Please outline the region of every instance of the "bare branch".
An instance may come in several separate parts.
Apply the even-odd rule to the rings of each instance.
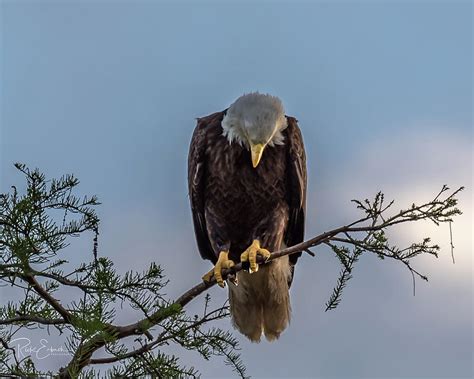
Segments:
[[[0,320],[0,325],[7,325],[19,323],[36,323],[46,325],[56,325],[67,324],[67,321],[61,318],[49,319],[41,317],[34,315],[21,315],[19,316]]]

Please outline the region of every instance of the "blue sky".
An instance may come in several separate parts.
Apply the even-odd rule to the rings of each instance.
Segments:
[[[297,117],[304,135],[308,158],[309,182],[307,236],[313,235],[351,220],[355,215],[349,200],[356,197],[369,197],[381,189],[401,207],[429,198],[445,184],[468,187],[460,198],[464,213],[454,225],[457,265],[451,265],[447,225],[434,230],[428,224],[392,231],[394,240],[401,242],[432,235],[443,249],[439,260],[421,259],[417,267],[431,276],[429,284],[419,283],[416,298],[411,295],[411,276],[401,267],[369,257],[361,259],[339,309],[324,314],[324,306],[338,273],[337,261],[325,248],[317,249],[317,259],[303,258],[298,264],[293,290],[293,323],[277,343],[254,345],[242,339],[243,357],[253,377],[375,377],[398,378],[469,377],[473,376],[472,239],[472,2],[464,1],[237,2],[91,1],[0,1],[1,6],[1,78],[0,191],[21,180],[11,164],[19,160],[54,177],[70,171],[81,179],[81,193],[97,194],[102,202],[99,212],[102,218],[101,253],[111,257],[120,269],[142,269],[153,260],[163,265],[171,281],[167,294],[176,296],[196,282],[209,267],[196,252],[186,190],[186,165],[188,145],[196,118],[227,107],[242,93],[257,90],[277,95],[283,100],[288,114]],[[196,355],[176,351],[186,363],[194,364],[206,377],[231,375],[220,361],[202,362]],[[217,301],[224,299],[227,293],[216,288],[210,292]],[[81,250],[75,250],[70,261],[83,261]],[[49,361],[48,368],[57,367],[62,361]],[[191,310],[201,307],[197,299]],[[221,326],[232,328],[226,320]]]

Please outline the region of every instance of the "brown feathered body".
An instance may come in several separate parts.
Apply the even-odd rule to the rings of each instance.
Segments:
[[[229,251],[229,258],[238,263],[242,252],[257,238],[263,247],[272,251],[301,242],[304,236],[304,220],[306,184],[306,173],[304,147],[296,119],[287,116],[288,126],[283,132],[285,143],[266,148],[258,167],[252,167],[249,150],[238,143],[231,143],[224,137],[221,123],[226,111],[222,111],[199,119],[191,141],[188,166],[189,193],[197,242],[202,257],[215,263],[220,251]],[[229,294],[233,323],[235,327],[253,341],[259,341],[262,333],[270,340],[277,338],[290,322],[289,288],[293,277],[293,268],[300,254],[296,254],[278,259],[260,267],[260,271],[250,274],[244,271],[238,272],[238,286],[229,284]]]

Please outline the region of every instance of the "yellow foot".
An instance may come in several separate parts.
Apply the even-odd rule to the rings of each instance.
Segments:
[[[222,251],[219,255],[218,260],[214,268],[203,276],[202,279],[207,282],[211,281],[212,277],[214,277],[217,283],[221,288],[225,287],[225,283],[222,277],[222,270],[229,269],[235,265],[233,261],[228,258],[228,251]]]
[[[270,251],[261,247],[259,240],[254,240],[252,244],[241,254],[241,262],[249,262],[250,266],[249,273],[258,272],[258,265],[256,261],[257,257],[257,254],[265,258],[266,261],[271,255]]]

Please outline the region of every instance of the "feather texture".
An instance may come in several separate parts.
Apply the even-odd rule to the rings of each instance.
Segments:
[[[249,150],[241,144],[230,144],[224,133],[222,123],[227,111],[221,111],[199,119],[191,141],[188,162],[188,176],[189,194],[197,243],[201,256],[215,263],[220,251],[228,250],[230,259],[239,263],[241,253],[257,238],[263,247],[272,251],[301,242],[304,237],[306,190],[306,164],[302,137],[295,118],[286,116],[287,127],[282,131],[284,143],[267,147],[258,166],[253,169]],[[255,274],[239,272],[239,287],[231,286],[229,293],[234,326],[252,340],[257,342],[263,332],[269,340],[276,339],[289,323],[290,315],[289,289],[293,276],[294,267],[300,254],[295,254],[274,261],[264,266]]]

